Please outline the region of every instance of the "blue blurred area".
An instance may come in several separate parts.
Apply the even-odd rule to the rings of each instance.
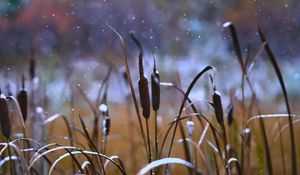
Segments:
[[[259,42],[256,34],[258,26],[262,26],[276,53],[283,59],[294,59],[298,54],[297,47],[300,43],[299,31],[300,27],[300,14],[299,1],[281,1],[273,0],[269,1],[253,0],[239,1],[235,0],[223,2],[219,0],[203,1],[145,1],[129,0],[125,2],[121,0],[92,0],[88,1],[78,0],[74,1],[70,0],[45,1],[33,0],[3,0],[0,4],[1,19],[0,24],[0,58],[9,56],[18,60],[33,48],[37,53],[48,56],[52,54],[63,56],[65,60],[70,59],[75,55],[86,54],[93,55],[104,54],[120,47],[112,33],[105,24],[105,22],[116,28],[126,38],[129,32],[135,33],[149,51],[153,50],[164,55],[186,56],[191,48],[195,47],[201,50],[211,39],[220,42],[229,38],[227,33],[222,31],[222,24],[227,21],[233,21],[236,25],[241,39],[243,48],[256,48]]]
[[[48,87],[48,91],[58,92],[54,100],[58,98],[70,84],[82,84],[91,95],[97,91],[101,79],[110,67],[114,68],[111,85],[118,88],[119,69],[123,64],[119,41],[115,35],[105,24],[111,25],[123,35],[126,41],[134,80],[137,79],[137,49],[129,37],[129,32],[134,33],[141,42],[146,52],[144,61],[146,73],[149,77],[152,66],[152,50],[156,55],[159,69],[162,74],[162,81],[177,81],[174,75],[178,72],[183,88],[187,87],[194,75],[207,65],[214,65],[218,70],[216,77],[217,83],[223,93],[228,95],[230,90],[239,86],[241,74],[238,63],[234,54],[230,36],[228,31],[221,27],[225,21],[232,21],[237,28],[244,57],[248,55],[253,58],[261,45],[257,33],[258,25],[262,28],[272,48],[280,63],[289,91],[294,100],[300,98],[298,91],[300,75],[299,49],[297,49],[300,43],[300,3],[295,0],[278,1],[248,0],[241,1],[237,0],[225,1],[220,0],[202,1],[159,0],[147,1],[129,0],[125,1],[121,0],[43,0],[2,0],[0,4],[0,55],[2,71],[6,72],[1,78],[6,79],[9,85],[16,88],[19,75],[27,73],[29,59],[34,57],[39,65],[38,72],[42,82]],[[251,73],[259,97],[263,99],[276,99],[280,94],[280,89],[274,73],[264,54],[262,54]],[[192,92],[191,98],[206,97],[208,91],[200,88]],[[122,92],[111,93],[111,99],[119,102]],[[229,96],[223,100],[228,104]],[[208,82],[207,76],[204,82]]]

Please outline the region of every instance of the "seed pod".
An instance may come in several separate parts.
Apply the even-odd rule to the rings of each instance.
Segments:
[[[105,116],[104,120],[103,121],[102,127],[103,127],[102,131],[103,131],[104,136],[108,136],[110,129],[110,117],[109,116]]]
[[[155,57],[154,59],[154,65],[153,70],[151,76],[151,80],[152,96],[152,107],[154,111],[157,111],[159,109],[160,101],[160,78],[159,73],[156,69]]]
[[[228,105],[227,111],[228,109],[227,120],[228,124],[230,127],[233,122],[234,120],[233,112],[234,110],[232,102]]]
[[[1,93],[1,90],[0,93],[0,120],[1,130],[3,134],[6,138],[9,138],[11,133],[11,126],[9,118],[9,112],[8,107],[7,100],[4,94]]]
[[[243,137],[245,142],[248,147],[250,147],[251,136],[251,132],[250,128],[246,128],[242,130]]]
[[[139,91],[140,97],[140,101],[141,105],[143,112],[142,110],[143,116],[147,119],[148,119],[150,115],[150,102],[148,86],[148,81],[146,77],[145,78],[143,71],[142,58],[142,54],[140,51],[139,58],[139,68],[140,78],[138,82]]]
[[[17,100],[19,104],[23,118],[24,121],[26,121],[27,117],[28,102],[27,99],[27,93],[25,89],[25,80],[23,75],[22,77],[22,88],[18,94],[17,95]]]
[[[29,71],[30,78],[32,81],[35,76],[35,61],[32,57],[32,59],[30,59],[30,62]]]
[[[140,78],[138,82],[140,97],[140,101],[141,105],[143,112],[142,110],[143,116],[147,119],[148,119],[150,115],[150,102],[148,88],[148,81],[146,77],[144,76]]]
[[[192,120],[188,120],[186,124],[188,133],[190,137],[193,133],[194,129],[194,122]]]
[[[217,120],[220,125],[223,125],[223,110],[222,105],[220,92],[219,92],[216,90],[214,90],[213,98],[213,102],[215,110],[215,115]]]

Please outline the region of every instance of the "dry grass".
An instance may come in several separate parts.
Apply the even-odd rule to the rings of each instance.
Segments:
[[[39,105],[37,89],[33,88],[36,76],[34,59],[30,60],[28,85],[30,84],[29,90],[25,90],[25,79],[22,80],[22,87],[17,96],[17,100],[13,97],[7,97],[1,93],[0,104],[0,121],[2,133],[0,147],[0,173],[13,174],[124,174],[229,174],[297,174],[297,167],[300,157],[298,148],[300,136],[295,134],[300,132],[298,125],[300,116],[292,112],[290,108],[290,103],[281,72],[269,45],[261,31],[260,36],[263,43],[257,55],[265,49],[278,78],[287,110],[287,114],[278,114],[276,109],[263,108],[261,102],[257,99],[249,73],[251,69],[249,65],[257,59],[244,59],[239,44],[237,33],[232,23],[226,23],[225,27],[229,27],[232,37],[235,52],[241,68],[241,85],[235,89],[241,92],[239,97],[235,96],[235,91],[228,94],[232,100],[226,112],[222,102],[223,96],[217,90],[222,89],[222,85],[215,86],[214,79],[215,68],[211,66],[204,67],[193,79],[187,88],[181,88],[179,84],[167,82],[160,82],[159,65],[154,64],[151,76],[151,103],[148,82],[143,67],[143,49],[141,44],[132,33],[131,38],[135,43],[139,51],[137,62],[139,62],[139,72],[132,72],[128,64],[128,57],[124,39],[116,30],[109,26],[118,36],[121,43],[126,70],[119,78],[124,79],[124,73],[130,90],[131,98],[127,98],[125,104],[114,104],[108,98],[110,93],[114,93],[109,87],[109,77],[114,68],[110,68],[102,82],[97,94],[93,94],[96,100],[91,100],[82,87],[77,87],[79,96],[73,94],[69,103],[71,114],[63,115],[58,113],[48,117]],[[191,92],[205,80],[211,79],[212,86],[207,86],[208,98],[193,102],[189,97]],[[131,78],[131,73],[139,74],[138,84]],[[251,94],[250,98],[245,97],[245,87],[249,87]],[[138,85],[140,106],[134,90]],[[25,130],[15,129],[17,124],[25,126]],[[272,101],[269,106],[277,105],[278,101]],[[35,127],[40,129],[33,132]]]

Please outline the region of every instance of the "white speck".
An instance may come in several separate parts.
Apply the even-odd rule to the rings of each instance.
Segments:
[[[283,6],[286,8],[288,8],[289,5],[287,3]]]
[[[194,122],[190,120],[188,120],[186,124],[187,126],[188,134],[191,136],[193,134],[194,128]]]
[[[200,37],[202,36],[198,35],[198,39],[202,38]]]
[[[153,39],[153,36],[148,37],[151,39]]]
[[[178,41],[181,39],[178,37],[176,37],[175,40]]]
[[[36,106],[36,113],[41,114],[45,113],[44,112],[43,108],[38,106],[37,108]]]
[[[77,86],[80,87],[80,84],[78,82]]]
[[[102,112],[106,112],[108,109],[107,105],[106,104],[102,104],[99,106],[99,110]]]
[[[80,26],[75,27],[78,29],[80,29]]]
[[[53,17],[55,17],[55,14],[52,14]]]

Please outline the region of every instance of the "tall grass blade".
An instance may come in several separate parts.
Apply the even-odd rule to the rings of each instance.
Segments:
[[[168,164],[178,164],[183,165],[189,168],[193,169],[193,167],[192,163],[188,162],[185,160],[178,158],[162,158],[164,159],[160,159],[152,162],[141,169],[137,174],[140,175],[144,175],[146,174],[151,170],[157,167]]]
[[[260,28],[258,29],[260,38],[262,42],[263,43],[267,43],[264,45],[265,50],[267,53],[269,60],[270,60],[275,71],[281,87],[284,97],[286,107],[289,115],[288,119],[290,130],[291,152],[291,159],[292,173],[293,175],[297,175],[297,159],[295,138],[294,134],[294,130],[292,120],[291,112],[289,103],[288,96],[283,78],[279,67],[275,57],[270,47],[265,38],[265,37]]]

